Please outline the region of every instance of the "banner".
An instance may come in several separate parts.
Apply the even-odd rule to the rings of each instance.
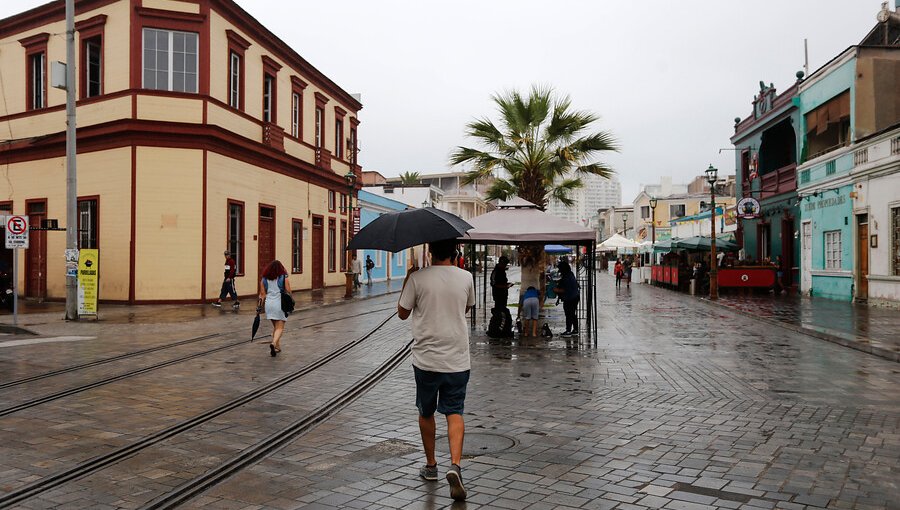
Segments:
[[[97,310],[99,283],[99,254],[97,249],[82,249],[79,254],[78,267],[78,315],[97,315]]]

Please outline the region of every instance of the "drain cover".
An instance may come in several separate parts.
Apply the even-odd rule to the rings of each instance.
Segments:
[[[498,434],[484,433],[472,433],[466,432],[464,439],[463,456],[468,457],[476,457],[482,455],[497,453],[507,450],[516,445],[516,441],[509,437]],[[442,436],[436,439],[436,450],[449,454],[449,447],[446,436]]]

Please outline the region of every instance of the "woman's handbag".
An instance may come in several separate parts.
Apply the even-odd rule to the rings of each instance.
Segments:
[[[281,298],[281,308],[286,316],[293,312],[295,308],[295,302],[291,294],[287,293],[284,286],[284,276],[281,276],[278,280]]]

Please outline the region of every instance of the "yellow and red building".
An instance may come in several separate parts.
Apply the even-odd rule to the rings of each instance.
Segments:
[[[359,100],[333,82],[231,0],[77,0],[76,5],[78,222],[80,247],[100,249],[100,300],[131,303],[202,302],[219,296],[226,248],[236,253],[240,276],[236,281],[239,295],[254,295],[261,270],[275,257],[287,267],[294,290],[344,284],[345,247],[353,222],[345,174],[362,172],[356,161]],[[5,175],[0,180],[0,209],[29,216],[32,226],[53,218],[66,225],[65,91],[50,87],[50,62],[65,60],[64,1],[59,0],[0,21],[0,71],[3,75],[0,106],[0,164]],[[32,231],[30,248],[19,256],[19,286],[25,297],[61,299],[65,296],[65,233],[53,231]]]

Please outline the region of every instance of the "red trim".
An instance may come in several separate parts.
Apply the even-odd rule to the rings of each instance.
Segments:
[[[96,239],[97,249],[100,249],[100,235],[101,231],[100,226],[100,195],[89,195],[87,196],[79,196],[76,200],[76,214],[78,218],[76,240],[78,244],[78,248],[81,249],[80,240],[80,230],[82,230],[81,219],[80,213],[78,213],[78,204],[83,201],[96,201]]]
[[[226,90],[228,95],[226,103],[232,108],[236,108],[230,104],[231,100],[231,59],[232,53],[236,54],[240,59],[239,70],[239,78],[238,105],[236,109],[243,112],[245,108],[245,85],[246,81],[245,76],[246,71],[245,58],[245,51],[250,47],[251,43],[229,28],[226,32],[228,43],[226,74],[227,83]]]
[[[328,212],[333,213],[336,211],[337,203],[337,193],[333,190],[328,189],[327,192],[327,204]]]
[[[241,208],[240,222],[241,238],[239,243],[240,247],[240,254],[238,268],[235,274],[237,276],[245,276],[246,261],[245,257],[246,235],[245,220],[246,210],[244,202],[232,199],[227,199],[226,210],[226,234],[225,247],[230,250],[230,240],[231,236],[230,227],[230,213],[231,205],[239,205]]]
[[[36,235],[44,235],[43,242],[41,246],[43,253],[40,254],[43,262],[42,268],[44,276],[40,281],[40,288],[35,290],[29,287],[30,278],[29,273],[30,266],[29,262],[30,258],[26,250],[25,263],[25,296],[45,298],[47,294],[47,280],[46,273],[47,249],[45,232],[39,230]],[[30,199],[25,199],[25,215],[29,217],[29,223],[31,223],[30,216],[31,216],[30,207],[33,204],[44,203],[44,209],[43,217],[46,219],[49,215],[48,204],[48,200],[45,196],[44,198]],[[36,248],[30,247],[29,251]]]
[[[272,240],[272,250],[275,260],[278,260],[277,253],[277,213],[276,206],[259,202],[258,207],[258,222],[257,229],[258,235],[261,230],[260,226],[263,220],[262,213],[262,208],[272,209],[272,217],[271,219],[273,231]],[[259,264],[262,260],[258,260],[258,270],[257,281],[261,281],[262,278],[263,266]],[[257,243],[257,254],[259,254],[259,250],[261,245],[258,238]]]
[[[201,237],[201,300],[205,302],[206,296],[206,287],[207,281],[206,277],[207,271],[207,231],[208,215],[207,211],[208,207],[208,151],[203,150],[202,177],[202,214]]]
[[[294,157],[268,147],[258,142],[247,139],[216,125],[201,125],[127,119],[123,119],[99,125],[80,127],[78,133],[78,153],[84,153],[136,145],[158,147],[204,149],[284,175],[324,187],[338,187],[347,185],[342,177],[332,172],[317,167],[312,163]],[[65,156],[65,132],[59,132],[37,139],[23,140],[0,147],[4,163],[16,163]]]
[[[131,214],[130,237],[129,282],[129,295],[128,302],[132,305],[135,301],[135,285],[136,263],[136,184],[137,150],[137,146],[133,145],[131,147]]]
[[[327,273],[335,273],[337,265],[336,256],[338,237],[336,225],[336,219],[329,217],[328,220],[328,229],[326,241],[329,244],[326,248],[326,252],[328,260],[328,264]],[[331,236],[332,232],[335,233],[333,237]]]
[[[80,50],[79,63],[81,71],[79,74],[79,99],[87,99],[88,87],[88,65],[86,48],[88,43],[93,42],[99,39],[100,55],[100,91],[98,95],[102,95],[105,84],[105,25],[108,18],[104,13],[75,23],[75,28],[79,33],[79,46]]]
[[[329,98],[319,92],[315,92],[314,95],[317,107],[324,109],[324,108],[329,101]]]
[[[334,157],[339,160],[343,160],[345,153],[344,126],[344,119],[346,112],[342,109],[336,106],[335,109],[335,144]]]
[[[25,48],[25,63],[26,91],[25,98],[26,102],[25,111],[41,111],[48,107],[48,93],[47,83],[49,79],[48,64],[48,54],[47,47],[50,34],[45,32],[38,34],[19,40],[20,44]],[[33,97],[34,75],[32,67],[32,57],[43,54],[43,62],[42,105],[36,108],[33,103]]]
[[[304,242],[303,233],[303,220],[296,218],[292,218],[291,223],[291,237],[292,235],[291,244],[291,274],[303,274],[303,240]],[[300,229],[300,264],[299,271],[294,272],[293,263],[293,257],[294,255],[293,250],[296,243],[296,239],[294,237],[294,225],[299,223]]]
[[[269,111],[270,118],[262,121],[273,124],[277,124],[278,75],[278,71],[283,67],[277,62],[266,55],[262,55],[263,77],[263,103],[262,110],[265,114],[266,107],[265,102],[265,88],[267,79],[271,79],[272,83],[270,113]]]
[[[348,235],[349,235],[347,220],[341,220],[340,225],[340,235],[339,242],[341,265],[341,271],[346,272],[348,269],[348,258],[346,248],[349,241]]]
[[[291,99],[290,138],[291,138],[302,143],[303,133],[303,114],[304,110],[303,105],[303,94],[306,84],[294,76],[291,76]],[[298,110],[297,135],[294,137],[293,128],[293,97],[295,93],[298,97]]]
[[[0,39],[4,39],[19,33],[25,32],[40,27],[65,19],[65,3],[61,1],[55,1],[4,19],[0,28]],[[79,0],[75,5],[75,16],[79,15],[122,0]]]

